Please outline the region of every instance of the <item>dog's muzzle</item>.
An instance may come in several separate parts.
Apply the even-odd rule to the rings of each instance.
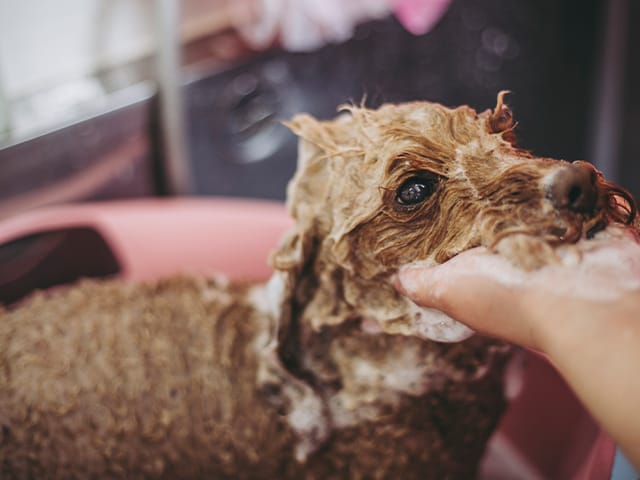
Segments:
[[[560,210],[565,209],[578,213],[589,213],[593,212],[596,206],[598,196],[595,181],[595,172],[588,167],[580,164],[573,163],[559,168],[553,173],[547,186],[547,196],[555,207]]]

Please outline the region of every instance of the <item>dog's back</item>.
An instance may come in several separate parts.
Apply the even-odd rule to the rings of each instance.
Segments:
[[[239,302],[238,290],[230,290],[199,279],[178,278],[147,285],[127,285],[116,282],[87,282],[49,298],[40,293],[13,312],[0,317],[0,419],[2,426],[0,477],[65,478],[160,476],[189,477],[215,472],[216,476],[276,478],[277,465],[269,463],[291,440],[268,405],[255,399],[256,354],[251,341],[260,330],[260,317],[247,305]],[[259,462],[260,470],[252,469]]]
[[[0,315],[0,417],[2,432],[0,447],[1,478],[337,478],[468,478],[473,472],[503,406],[499,368],[490,375],[473,375],[488,359],[482,357],[486,340],[470,340],[474,345],[440,345],[410,337],[368,334],[353,326],[322,343],[338,376],[332,403],[362,400],[357,419],[337,419],[330,438],[304,464],[294,460],[296,437],[285,418],[290,405],[270,401],[274,392],[258,389],[257,376],[262,360],[255,345],[266,337],[270,320],[252,307],[248,287],[227,286],[211,281],[186,277],[138,285],[117,282],[87,282],[55,294],[36,294],[16,309]],[[429,393],[405,392],[379,412],[371,391],[361,385],[363,364],[384,363],[406,351],[444,360],[432,363]],[[467,379],[448,377],[447,360],[469,370]],[[386,395],[381,382],[379,396]]]

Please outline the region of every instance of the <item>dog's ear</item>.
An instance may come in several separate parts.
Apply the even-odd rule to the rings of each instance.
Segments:
[[[299,138],[297,168],[294,176],[288,185],[287,194],[287,203],[292,216],[298,221],[312,217],[317,217],[318,209],[323,208],[331,187],[332,167],[332,159],[340,155],[345,146],[349,144],[351,136],[349,125],[350,116],[345,114],[339,116],[336,120],[326,121],[320,121],[306,114],[295,115],[291,121],[285,123]]]
[[[299,137],[297,170],[287,188],[287,206],[296,224],[288,234],[278,251],[272,256],[272,266],[279,270],[290,270],[295,265],[301,266],[320,240],[330,239],[335,245],[358,223],[357,206],[367,204],[363,199],[347,198],[351,191],[344,191],[339,188],[344,179],[348,175],[347,166],[358,169],[355,163],[350,161],[352,157],[363,154],[353,130],[359,126],[350,112],[344,112],[334,120],[320,121],[306,114],[297,115],[289,122],[284,123]],[[338,200],[350,203],[349,209],[341,205]],[[339,191],[340,199],[336,198],[336,186]],[[378,191],[373,189],[374,196]]]
[[[512,111],[504,101],[505,96],[511,93],[509,90],[503,90],[498,93],[497,98],[496,106],[493,111],[489,113],[487,122],[488,128],[491,133],[501,134],[502,138],[515,147],[517,142],[515,137],[514,130],[517,124],[514,119]]]
[[[367,108],[343,105],[339,116],[329,121],[319,121],[306,114],[295,116],[291,122],[285,123],[299,138],[298,169],[288,188],[287,195],[290,211],[298,223],[302,220],[313,218],[320,237],[332,244],[331,249],[336,258],[344,260],[346,251],[344,241],[347,234],[371,215],[370,206],[376,204],[379,193],[378,184],[366,185],[369,180],[377,177],[373,170],[382,165],[364,157],[368,154],[373,157],[378,154],[378,149],[370,146],[370,137],[377,137],[375,122],[370,121]],[[371,175],[361,175],[367,168]]]
[[[287,187],[287,205],[290,213],[296,222],[293,228],[288,232],[277,250],[271,257],[271,264],[277,270],[290,272],[301,269],[312,250],[317,227],[315,223],[318,219],[318,209],[322,208],[322,199],[326,194],[329,187],[329,173],[326,165],[327,149],[332,146],[333,142],[325,124],[306,114],[296,115],[290,122],[285,122],[286,126],[299,136],[297,171]]]
[[[286,125],[299,136],[298,168],[287,189],[287,204],[295,223],[271,258],[274,269],[285,274],[288,298],[304,308],[305,321],[317,329],[326,324],[339,324],[348,318],[347,305],[344,300],[345,282],[344,272],[353,268],[353,259],[348,236],[358,225],[377,212],[375,206],[379,201],[380,192],[377,179],[382,177],[383,163],[374,161],[379,149],[370,146],[371,126],[365,120],[366,113],[355,107],[331,121],[319,121],[308,115],[299,115]],[[369,175],[361,175],[365,170]]]
[[[341,160],[347,155],[353,139],[352,124],[349,113],[330,121],[319,121],[308,115],[299,115],[286,124],[299,138],[297,171],[287,187],[287,206],[296,223],[283,239],[279,247],[270,257],[272,267],[283,274],[285,289],[283,301],[288,304],[304,305],[306,316],[325,319],[338,313],[332,304],[340,297],[332,292],[326,292],[317,286],[317,277],[330,274],[336,263],[333,254],[335,223],[341,224],[339,207],[333,197],[337,175],[342,175],[344,165]],[[316,265],[318,256],[323,258],[322,265]],[[343,167],[338,169],[336,162]],[[324,282],[331,286],[333,282]]]

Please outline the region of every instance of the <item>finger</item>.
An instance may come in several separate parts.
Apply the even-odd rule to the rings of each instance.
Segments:
[[[477,328],[484,318],[496,313],[502,315],[503,309],[494,312],[496,303],[502,303],[503,297],[509,296],[507,289],[482,275],[443,265],[436,267],[425,268],[417,267],[402,269],[398,275],[398,284],[400,292],[419,305],[440,310],[455,318],[468,324],[473,328]]]
[[[405,267],[398,272],[397,282],[398,290],[419,305],[440,310],[459,321],[482,333],[531,347],[536,343],[532,337],[530,318],[529,314],[531,307],[528,303],[529,297],[521,289],[517,288],[520,278],[509,264],[496,256],[482,253],[462,254],[461,256],[437,267]]]
[[[476,248],[465,252],[438,266],[428,267],[417,264],[407,265],[399,270],[395,284],[399,292],[421,305],[427,307],[443,309],[450,305],[445,305],[450,290],[458,290],[464,293],[465,289],[455,289],[459,281],[467,280],[468,275],[475,278],[485,276],[494,276],[498,270],[513,269],[504,259],[489,253],[483,248]],[[498,275],[502,277],[507,277],[503,274]]]
[[[438,267],[417,267],[411,266],[401,268],[395,278],[394,283],[395,288],[403,295],[409,298],[419,305],[431,308],[437,308],[441,307],[439,299],[436,292],[438,272]]]

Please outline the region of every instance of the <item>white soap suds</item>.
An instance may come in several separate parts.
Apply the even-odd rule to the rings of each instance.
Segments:
[[[275,272],[266,283],[256,285],[249,290],[248,295],[249,301],[255,308],[259,312],[275,318],[279,318],[281,314],[282,303],[284,299],[285,289],[285,281],[283,272]]]
[[[434,367],[434,359],[429,356],[425,357],[424,351],[419,344],[413,343],[389,351],[381,358],[376,359],[352,357],[348,364],[348,373],[343,376],[343,388],[330,397],[328,404],[334,428],[346,428],[367,421],[375,421],[390,407],[397,407],[401,402],[404,395],[417,396],[423,395],[434,387],[434,375],[440,376],[442,372]]]
[[[453,343],[462,341],[472,336],[475,332],[465,325],[455,320],[439,310],[421,307],[406,297],[406,315],[408,318],[408,325],[401,329],[402,334],[413,335],[426,339],[441,342]],[[405,265],[410,268],[419,267],[432,267],[438,265],[436,261],[432,258],[427,258]],[[409,291],[415,291],[419,289],[419,285],[414,285],[403,283],[404,287]]]
[[[472,336],[475,332],[465,325],[455,320],[439,310],[421,307],[408,300],[409,305],[408,309],[412,324],[413,334],[423,338],[435,341],[452,343],[462,341]]]
[[[291,427],[298,436],[298,442],[295,448],[295,457],[297,461],[301,463],[305,462],[309,455],[315,451],[324,443],[328,436],[331,429],[324,414],[324,409],[322,401],[318,396],[312,394],[310,395],[305,395],[292,405],[292,409],[287,417],[288,422]]]
[[[386,357],[384,362],[374,362],[361,358],[354,358],[352,362],[351,371],[352,376],[351,381],[370,388],[378,388],[413,395],[420,395],[427,392],[429,385],[428,371],[419,349],[408,347],[393,357]]]

